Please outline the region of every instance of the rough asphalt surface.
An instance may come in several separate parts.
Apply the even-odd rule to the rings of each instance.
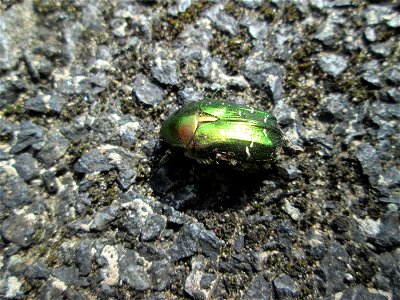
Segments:
[[[400,299],[400,241],[399,226],[400,182],[400,38],[400,7],[397,1],[315,0],[159,1],[1,0],[0,8],[0,299],[179,299],[191,297],[197,299],[293,299]],[[249,105],[274,113],[288,139],[310,151],[293,156],[283,154],[269,169],[242,171],[198,164],[175,151],[165,159],[168,148],[159,138],[160,125],[165,118],[185,102],[211,97]]]

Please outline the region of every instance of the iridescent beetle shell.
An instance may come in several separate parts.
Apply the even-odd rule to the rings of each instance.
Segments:
[[[161,126],[161,135],[163,140],[172,146],[182,148],[188,157],[196,159],[200,162],[207,163],[223,161],[233,165],[238,163],[255,164],[274,161],[277,157],[277,152],[282,144],[282,133],[275,118],[272,114],[250,107],[233,103],[207,99],[201,101],[188,103],[167,118]]]

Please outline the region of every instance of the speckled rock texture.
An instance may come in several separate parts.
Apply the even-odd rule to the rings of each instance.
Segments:
[[[400,6],[398,1],[334,0],[247,0],[225,1],[183,0],[166,1],[44,0],[6,0],[0,2],[0,299],[388,299],[400,299],[400,236],[399,227],[400,183]],[[287,140],[305,149],[303,153],[284,153],[266,169],[243,171],[215,165],[201,165],[164,144],[158,135],[162,121],[182,104],[208,97],[248,105],[271,112],[276,116]]]

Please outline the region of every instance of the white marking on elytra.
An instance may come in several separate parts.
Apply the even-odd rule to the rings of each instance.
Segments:
[[[246,153],[249,159],[251,156],[250,151],[248,146],[246,146]]]
[[[242,113],[240,109],[239,112],[239,116],[242,116]]]
[[[267,121],[267,116],[266,118],[265,116],[263,121],[266,123]]]
[[[250,148],[252,148],[254,144],[254,141],[252,141],[250,145]]]
[[[263,133],[265,137],[269,138],[267,134],[267,133],[266,129],[263,129]]]
[[[252,113],[254,113],[254,108],[252,106],[250,109],[251,114]]]

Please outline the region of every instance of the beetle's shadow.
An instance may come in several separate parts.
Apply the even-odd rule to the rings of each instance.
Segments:
[[[180,152],[174,152],[169,156],[168,160],[155,167],[149,182],[154,192],[161,202],[169,205],[180,211],[191,209],[201,210],[205,209],[218,211],[222,211],[229,207],[235,207],[240,208],[252,197],[259,191],[263,181],[266,177],[265,170],[237,170],[231,167],[212,164],[213,165],[202,165],[193,160],[186,157]]]

